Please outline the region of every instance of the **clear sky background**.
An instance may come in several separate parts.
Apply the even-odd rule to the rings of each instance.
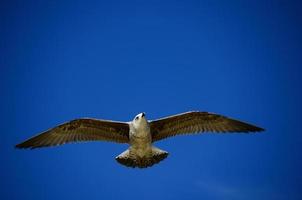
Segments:
[[[0,199],[46,200],[61,199],[142,199],[146,200],[163,199],[210,199],[251,200],[302,199],[301,118],[302,11],[299,1],[258,0],[241,1],[79,1],[2,0],[0,6],[1,25],[0,29],[1,43],[0,48],[1,129],[0,152]],[[114,157],[126,149],[127,145],[102,142],[83,143],[35,150],[20,150],[13,148],[16,143],[58,124],[75,118],[86,117],[130,121],[137,113],[146,112],[147,118],[153,119],[191,110],[215,112],[255,124],[266,129],[265,133],[251,134],[207,134],[192,136],[181,136],[158,142],[156,146],[170,152],[169,158],[146,170],[127,168],[115,162]]]

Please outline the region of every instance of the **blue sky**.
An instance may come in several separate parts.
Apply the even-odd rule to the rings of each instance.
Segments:
[[[134,197],[144,199],[248,199],[301,199],[302,177],[301,145],[302,139],[300,126],[301,114],[301,79],[302,27],[301,4],[296,1],[120,1],[6,1],[0,3],[1,26],[0,65],[1,112],[0,169],[0,199],[75,199],[129,199]],[[242,134],[206,134],[187,137],[181,136],[158,142],[156,146],[170,153],[169,157],[154,167],[142,170],[127,168],[117,163],[113,158],[126,149],[127,145],[102,142],[76,144],[30,151],[13,149],[14,145],[31,136],[63,122],[80,117],[88,117],[129,121],[138,113],[146,112],[147,118],[153,119],[191,110],[211,111],[253,123],[266,129],[264,133],[248,135]]]

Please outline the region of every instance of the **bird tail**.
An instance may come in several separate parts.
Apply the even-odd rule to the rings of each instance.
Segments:
[[[125,151],[121,154],[115,158],[117,162],[128,167],[131,167],[136,168],[134,167],[142,168],[146,168],[158,163],[168,157],[168,152],[162,150],[155,147],[152,147],[152,152],[150,156],[138,157],[140,156],[130,154],[129,151],[129,149]]]

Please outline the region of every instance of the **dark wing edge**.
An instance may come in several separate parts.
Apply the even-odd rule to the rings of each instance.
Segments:
[[[206,112],[195,111],[187,112],[163,118],[156,120],[150,121],[150,126],[152,137],[153,142],[177,135],[190,134],[201,133],[205,132],[226,133],[235,133],[244,132],[242,133],[259,132],[264,131],[264,129],[248,123],[226,117],[218,114]]]
[[[76,119],[66,123],[57,126],[37,135],[15,146],[17,148],[31,148],[31,149],[43,147],[56,146],[74,142],[95,141],[108,141],[120,143],[129,143],[129,124],[125,122],[112,121],[106,120],[102,120],[87,118],[82,118],[80,119]]]

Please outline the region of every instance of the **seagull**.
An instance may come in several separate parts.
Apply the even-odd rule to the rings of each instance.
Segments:
[[[155,147],[153,143],[166,138],[178,135],[202,133],[206,132],[227,133],[242,132],[244,133],[264,131],[264,129],[247,123],[226,117],[218,114],[206,112],[192,111],[153,120],[147,120],[145,112],[136,115],[132,121],[128,122],[115,121],[87,118],[76,119],[57,126],[37,135],[21,143],[16,145],[16,148],[28,148],[32,149],[36,148],[62,145],[68,143],[88,141],[107,141],[119,143],[125,143],[129,144],[129,148],[115,158],[117,162],[125,166],[143,168],[149,167],[167,158],[168,152]]]

